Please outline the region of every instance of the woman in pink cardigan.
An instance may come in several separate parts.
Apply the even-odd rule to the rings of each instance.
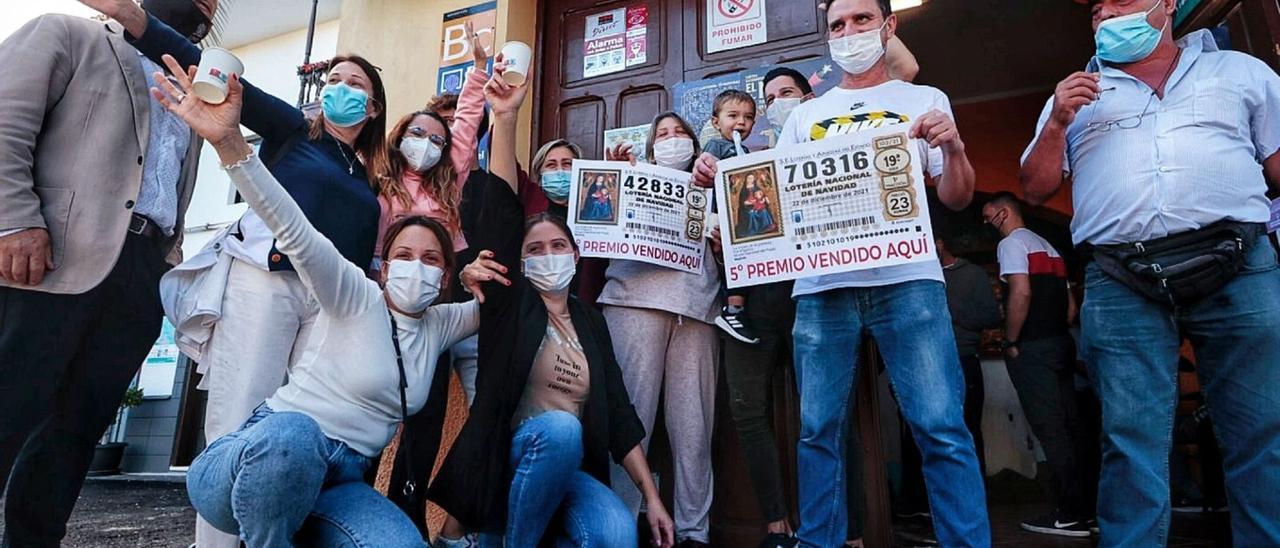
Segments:
[[[471,35],[475,69],[466,75],[451,124],[435,111],[421,110],[404,116],[390,132],[388,147],[391,172],[398,178],[381,181],[378,190],[378,200],[382,209],[375,252],[380,249],[387,227],[403,217],[419,215],[437,219],[449,229],[455,251],[460,252],[468,247],[462,232],[458,209],[462,191],[469,174],[476,166],[478,129],[484,114],[483,89],[488,80],[487,70],[488,56],[469,23],[466,31]],[[375,269],[380,267],[381,257],[375,257]]]

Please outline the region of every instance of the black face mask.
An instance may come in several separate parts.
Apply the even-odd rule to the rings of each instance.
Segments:
[[[197,6],[193,0],[143,0],[142,5],[143,9],[168,25],[193,43],[198,43],[203,40],[212,29],[212,22]]]

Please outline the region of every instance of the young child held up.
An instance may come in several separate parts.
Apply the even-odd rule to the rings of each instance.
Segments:
[[[757,113],[757,104],[752,96],[740,90],[731,89],[721,93],[714,99],[711,124],[719,133],[719,137],[711,140],[704,146],[704,151],[722,160],[750,152],[741,143],[747,139],[753,131]],[[747,307],[746,288],[731,289],[727,288],[727,276],[722,275],[722,287],[726,295],[726,305],[714,322],[718,327],[734,338],[748,344],[756,344],[759,340],[745,314]]]

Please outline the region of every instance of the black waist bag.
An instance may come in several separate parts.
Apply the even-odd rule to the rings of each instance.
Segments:
[[[1200,229],[1142,242],[1095,246],[1091,248],[1093,258],[1104,273],[1151,300],[1163,304],[1179,306],[1191,304],[1217,291],[1233,279],[1241,269],[1246,254],[1264,230],[1263,224],[1221,221]]]

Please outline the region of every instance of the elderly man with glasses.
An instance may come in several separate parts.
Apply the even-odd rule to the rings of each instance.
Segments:
[[[1210,412],[1222,444],[1235,544],[1246,546],[1280,546],[1280,386],[1280,269],[1262,224],[1270,218],[1266,192],[1280,189],[1280,78],[1263,62],[1238,52],[1220,51],[1210,31],[1201,30],[1174,41],[1173,31],[1177,0],[1075,0],[1090,6],[1098,53],[1085,70],[1062,81],[1040,115],[1038,133],[1023,159],[1021,178],[1026,197],[1035,204],[1049,199],[1070,176],[1075,215],[1071,226],[1074,243],[1088,260],[1082,318],[1083,354],[1103,405],[1103,460],[1098,509],[1102,546],[1166,544],[1171,511],[1168,468],[1173,410],[1177,398],[1176,367],[1181,337],[1192,340]]]

